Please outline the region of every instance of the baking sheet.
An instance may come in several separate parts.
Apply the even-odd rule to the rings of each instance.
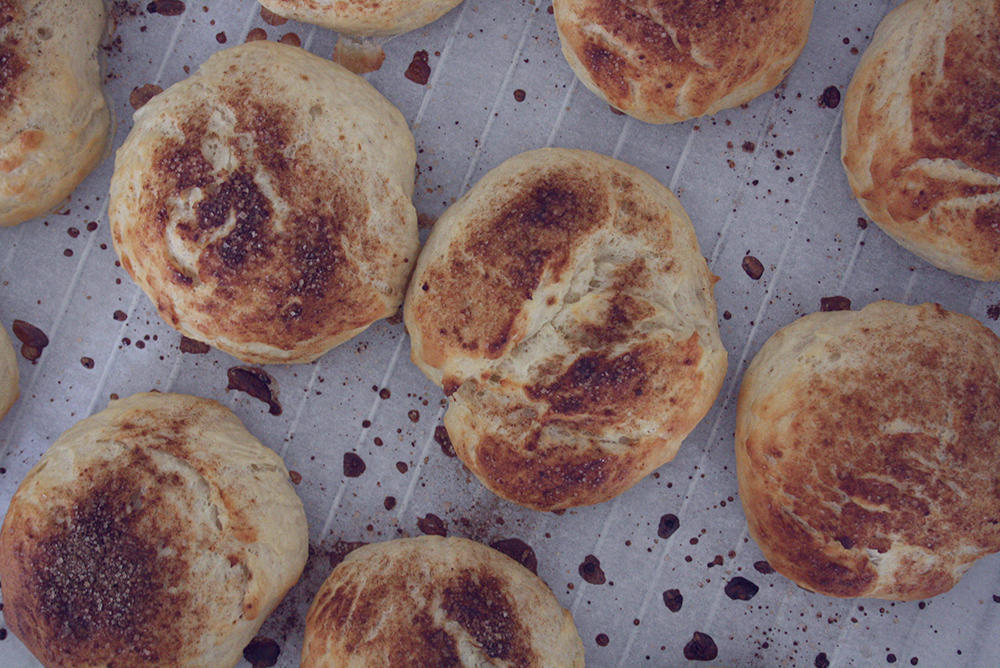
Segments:
[[[841,109],[817,104],[825,89],[834,85],[842,94],[876,24],[896,2],[819,0],[807,49],[781,87],[741,108],[674,126],[652,126],[615,114],[577,82],[560,52],[549,4],[522,0],[468,0],[438,22],[389,42],[383,69],[366,77],[401,110],[413,128],[420,156],[415,207],[430,221],[488,170],[521,151],[548,145],[595,150],[639,166],[673,189],[689,212],[712,271],[722,278],[715,290],[731,368],[717,403],[671,462],[614,501],[560,515],[524,510],[490,495],[434,437],[445,407],[444,397],[409,360],[409,342],[401,322],[382,322],[310,365],[266,367],[280,389],[281,416],[246,394],[226,391],[226,370],[240,362],[220,352],[181,353],[180,339],[116,263],[107,222],[107,189],[114,162],[107,160],[57,213],[0,232],[0,317],[7,328],[17,318],[41,328],[51,340],[36,364],[20,358],[21,399],[0,425],[0,510],[5,511],[17,485],[51,441],[78,420],[105,407],[109,397],[154,389],[202,395],[222,401],[303,477],[296,488],[308,509],[312,551],[305,575],[260,631],[282,647],[277,666],[298,666],[305,610],[344,544],[420,534],[438,518],[449,533],[487,542],[517,537],[534,549],[541,576],[575,617],[591,667],[716,665],[737,668],[773,666],[993,666],[1000,633],[1000,556],[983,559],[952,592],[924,602],[841,601],[805,592],[776,574],[762,574],[753,565],[763,557],[748,536],[736,489],[734,447],[735,399],[742,370],[770,334],[799,316],[819,309],[821,297],[845,295],[856,308],[882,298],[908,303],[933,301],[976,318],[998,332],[1000,288],[947,275],[909,254],[867,222],[851,196],[839,160]],[[119,119],[116,148],[131,128],[130,92],[144,84],[171,85],[219,49],[242,42],[251,30],[263,29],[271,40],[294,32],[308,50],[329,58],[336,36],[305,24],[268,25],[250,0],[188,3],[180,15],[153,13],[145,3],[113,2],[118,28],[107,50],[108,84]],[[685,660],[683,649],[696,632],[713,637],[719,656],[709,664]],[[17,668],[39,665],[11,634],[0,641],[0,665]],[[419,51],[426,51],[432,74],[424,86],[403,76]],[[723,587],[738,575],[760,587],[751,600],[731,600]],[[590,585],[579,568],[590,554],[599,561],[607,582]],[[344,454],[358,454],[367,466],[359,477],[345,477]],[[657,536],[661,516],[677,515],[680,529],[666,539]],[[760,259],[764,274],[755,281],[741,267],[747,254]],[[679,590],[684,604],[674,613],[663,603],[668,590]]]

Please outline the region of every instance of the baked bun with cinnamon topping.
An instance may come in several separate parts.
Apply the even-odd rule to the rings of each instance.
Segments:
[[[337,566],[319,590],[307,615],[301,668],[398,668],[403,666],[453,668],[584,668],[584,650],[570,613],[562,608],[546,584],[522,565],[493,549],[463,538],[428,536],[393,540],[355,549]]]
[[[19,397],[19,371],[16,353],[11,340],[5,328],[0,325],[0,418],[4,417]]]
[[[719,337],[712,276],[700,252],[694,230],[678,199],[654,178],[629,165],[585,150],[541,149],[514,157],[493,170],[437,220],[420,258],[403,309],[412,344],[412,359],[451,399],[444,421],[457,455],[490,490],[507,499],[541,511],[600,503],[617,496],[675,455],[682,441],[712,406],[725,375],[727,355]]]
[[[842,138],[842,159],[851,189],[867,216],[902,246],[937,267],[962,276],[983,281],[1000,281],[1000,3],[996,0],[909,0],[889,13],[879,25],[856,70],[845,99]]]
[[[738,401],[736,447],[739,490],[751,534],[773,568],[806,589],[836,597],[871,597],[894,600],[924,599],[950,590],[978,558],[1000,550],[1000,430],[1000,339],[978,321],[931,304],[910,307],[882,300],[857,311],[813,313],[780,330],[764,345],[746,371]]]
[[[214,401],[176,394],[146,393],[115,401],[104,411],[81,421],[56,440],[24,480],[11,501],[0,535],[0,561],[5,623],[46,668],[88,668],[122,666],[133,668],[231,668],[242,658],[242,650],[303,571],[308,549],[307,519],[281,459],[252,436],[229,410]]]
[[[10,226],[43,214],[60,204],[108,154],[114,121],[102,87],[103,77],[100,61],[100,45],[106,30],[107,14],[103,0],[0,0],[0,226]]]
[[[363,79],[300,48],[258,40],[216,53],[191,77],[170,87],[136,112],[134,128],[117,154],[109,213],[112,235],[123,266],[149,296],[165,320],[186,336],[212,345],[250,363],[309,362],[397,310],[418,251],[417,217],[412,202],[416,153],[413,138],[400,112]]]
[[[321,26],[343,34],[358,37],[380,37],[396,35],[414,30],[434,22],[463,1],[461,0],[260,0],[260,4],[272,12],[283,17]]]
[[[776,86],[787,74],[805,47],[813,12],[814,0],[746,0],[739,2],[696,0],[665,2],[657,0],[553,0],[553,8],[564,55],[581,82],[611,106],[645,122],[672,124],[744,104]]]

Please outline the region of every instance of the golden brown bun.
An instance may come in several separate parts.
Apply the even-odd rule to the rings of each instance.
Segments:
[[[902,246],[941,269],[970,278],[986,281],[1000,281],[1000,108],[996,102],[1000,84],[1000,3],[996,0],[910,0],[886,15],[860,62],[845,98],[842,140],[842,158],[852,191],[867,215]]]
[[[700,252],[692,225],[676,197],[649,175],[624,163],[585,150],[541,149],[514,157],[493,170],[439,218],[421,255],[404,304],[404,316],[412,341],[412,359],[451,399],[444,421],[457,454],[487,487],[504,498],[532,508],[548,510],[599,503],[620,494],[675,455],[681,442],[711,407],[725,375],[726,353],[719,338],[712,276]]]
[[[813,12],[813,0],[748,0],[738,3],[721,3],[716,0],[693,0],[685,2],[663,2],[652,0],[553,0],[553,8],[565,58],[584,85],[614,107],[638,119],[653,123],[673,123],[712,114],[747,102],[776,86],[787,74],[805,46]]]
[[[19,397],[19,371],[16,353],[6,329],[0,326],[0,418],[4,417]]]
[[[403,666],[446,668],[584,668],[584,649],[569,612],[562,608],[546,584],[520,564],[493,549],[466,539],[428,536],[369,545],[351,552],[322,585],[307,615],[301,668],[398,668]]]
[[[117,154],[109,214],[115,246],[127,271],[146,292],[166,321],[184,334],[252,363],[308,362],[367,328],[373,321],[396,313],[418,250],[416,214],[412,204],[415,158],[414,140],[400,112],[363,79],[300,48],[259,40],[216,53],[192,76],[156,96],[135,114],[136,125]]]
[[[102,88],[99,46],[105,33],[107,17],[103,0],[4,0],[0,5],[0,226],[10,226],[45,213],[65,200],[82,180],[105,158],[109,150],[113,118]]]
[[[11,502],[0,536],[0,578],[3,584],[5,622],[46,668],[92,668],[110,666],[181,668],[232,668],[264,620],[302,573],[309,545],[305,514],[280,458],[249,434],[231,412],[216,402],[177,394],[146,393],[113,402],[108,409],[76,424],[56,440],[22,483]]]
[[[461,0],[261,0],[261,4],[272,12],[284,17],[318,25],[348,35],[363,37],[396,35],[422,27],[435,21],[459,4]]]
[[[950,590],[976,559],[1000,549],[1000,430],[1000,338],[974,319],[944,310],[935,303],[909,307],[882,300],[859,311],[810,314],[779,331],[763,347],[746,371],[738,402],[736,441],[739,489],[750,533],[774,568],[804,588],[831,596],[909,600],[925,598]]]

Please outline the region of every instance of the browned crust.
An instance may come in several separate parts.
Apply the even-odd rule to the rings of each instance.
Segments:
[[[880,301],[859,312],[813,314],[783,329],[769,341],[747,371],[739,399],[737,423],[737,457],[740,492],[751,533],[774,568],[807,589],[838,597],[868,596],[898,600],[926,598],[949,590],[977,558],[1000,549],[1000,467],[996,456],[1000,443],[1000,339],[980,323],[932,304],[913,308]]]
[[[108,410],[79,422],[56,441],[22,483],[13,498],[0,534],[0,579],[3,583],[5,622],[46,668],[81,666],[198,666],[235,664],[240,651],[301,572],[306,557],[307,535],[304,513],[279,458],[250,436],[230,412],[214,401],[156,392],[114,402]]]
[[[426,666],[457,668],[485,665],[501,665],[513,668],[536,668],[553,665],[582,667],[582,648],[568,615],[541,581],[517,563],[487,547],[460,538],[425,537],[396,540],[356,549],[338,566],[320,588],[307,615],[302,668]]]
[[[681,205],[667,189],[639,170],[591,152],[552,149],[528,152],[501,165],[439,219],[423,253],[407,297],[404,314],[413,342],[413,358],[452,400],[444,420],[457,454],[488,488],[504,498],[541,511],[598,503],[613,498],[674,456],[683,438],[694,428],[714,401],[725,373],[725,353],[718,338],[711,277]]]
[[[556,0],[553,4],[564,53],[583,83],[615,107],[642,120],[656,123],[677,122],[740,105],[775,86],[785,75],[805,46],[813,8],[813,0],[748,0],[741,2],[702,0],[681,3],[650,0]]]
[[[291,47],[264,42],[244,45],[216,55],[195,78],[165,91],[140,111],[137,124],[118,157],[112,185],[111,230],[124,267],[153,300],[163,318],[187,336],[212,344],[249,363],[308,362],[397,310],[418,248],[415,213],[411,201],[413,152],[412,137],[399,112],[364,81],[338,66]],[[255,66],[270,59],[277,65],[264,77]]]
[[[940,268],[978,280],[1000,280],[1000,1],[980,0],[960,3],[911,0],[887,15],[860,63],[845,102],[843,159],[854,194],[875,223],[908,249]]]

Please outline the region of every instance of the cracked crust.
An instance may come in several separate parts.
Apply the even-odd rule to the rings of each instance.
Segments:
[[[415,158],[414,140],[400,112],[364,80],[341,67],[298,48],[261,40],[216,53],[196,74],[156,96],[136,113],[136,124],[116,158],[109,214],[114,242],[122,264],[157,307],[162,317],[186,336],[205,342],[250,363],[307,363],[398,310],[418,249],[416,214],[412,204]]]
[[[301,668],[396,668],[402,666],[433,666],[437,668],[553,668],[584,668],[583,646],[569,612],[562,608],[545,583],[521,565],[497,551],[467,539],[427,536],[368,545],[351,552],[326,580],[316,596],[307,616]]]
[[[676,123],[744,104],[776,86],[787,74],[805,46],[813,11],[813,0],[746,0],[739,2],[704,0],[665,2],[658,0],[554,0],[553,8],[565,58],[584,85],[615,108],[644,121],[654,123]]]
[[[855,73],[845,99],[842,140],[842,159],[851,189],[867,216],[902,246],[937,267],[959,275],[983,281],[1000,281],[1000,0],[910,0],[889,13],[880,24]]]
[[[739,489],[750,532],[772,567],[804,588],[831,596],[912,600],[930,597],[951,589],[978,558],[1000,550],[1000,376],[1000,339],[977,321],[930,304],[910,307],[882,300],[860,310],[811,314],[780,330],[762,348],[746,371],[738,402],[736,444]]]
[[[0,0],[0,226],[11,226],[43,214],[63,202],[86,176],[108,155],[114,121],[102,85],[100,44],[105,34],[107,17],[103,0]]]
[[[640,170],[593,152],[546,148],[517,156],[495,169],[439,218],[420,258],[403,309],[412,344],[412,359],[451,399],[444,421],[457,454],[487,487],[504,498],[542,511],[599,503],[618,495],[675,455],[681,443],[712,405],[725,375],[726,353],[719,339],[712,276],[700,251],[689,220],[673,193]]]
[[[56,440],[16,491],[0,533],[0,566],[6,623],[46,668],[67,668],[112,665],[217,668],[234,666],[266,617],[298,578],[306,561],[308,541],[305,514],[280,458],[249,434],[230,411],[216,402],[183,395],[148,393],[113,402],[106,410],[78,423]]]
[[[463,0],[263,0],[261,4],[272,12],[284,17],[317,25],[354,37],[386,37],[412,31],[434,22],[459,4]]]

